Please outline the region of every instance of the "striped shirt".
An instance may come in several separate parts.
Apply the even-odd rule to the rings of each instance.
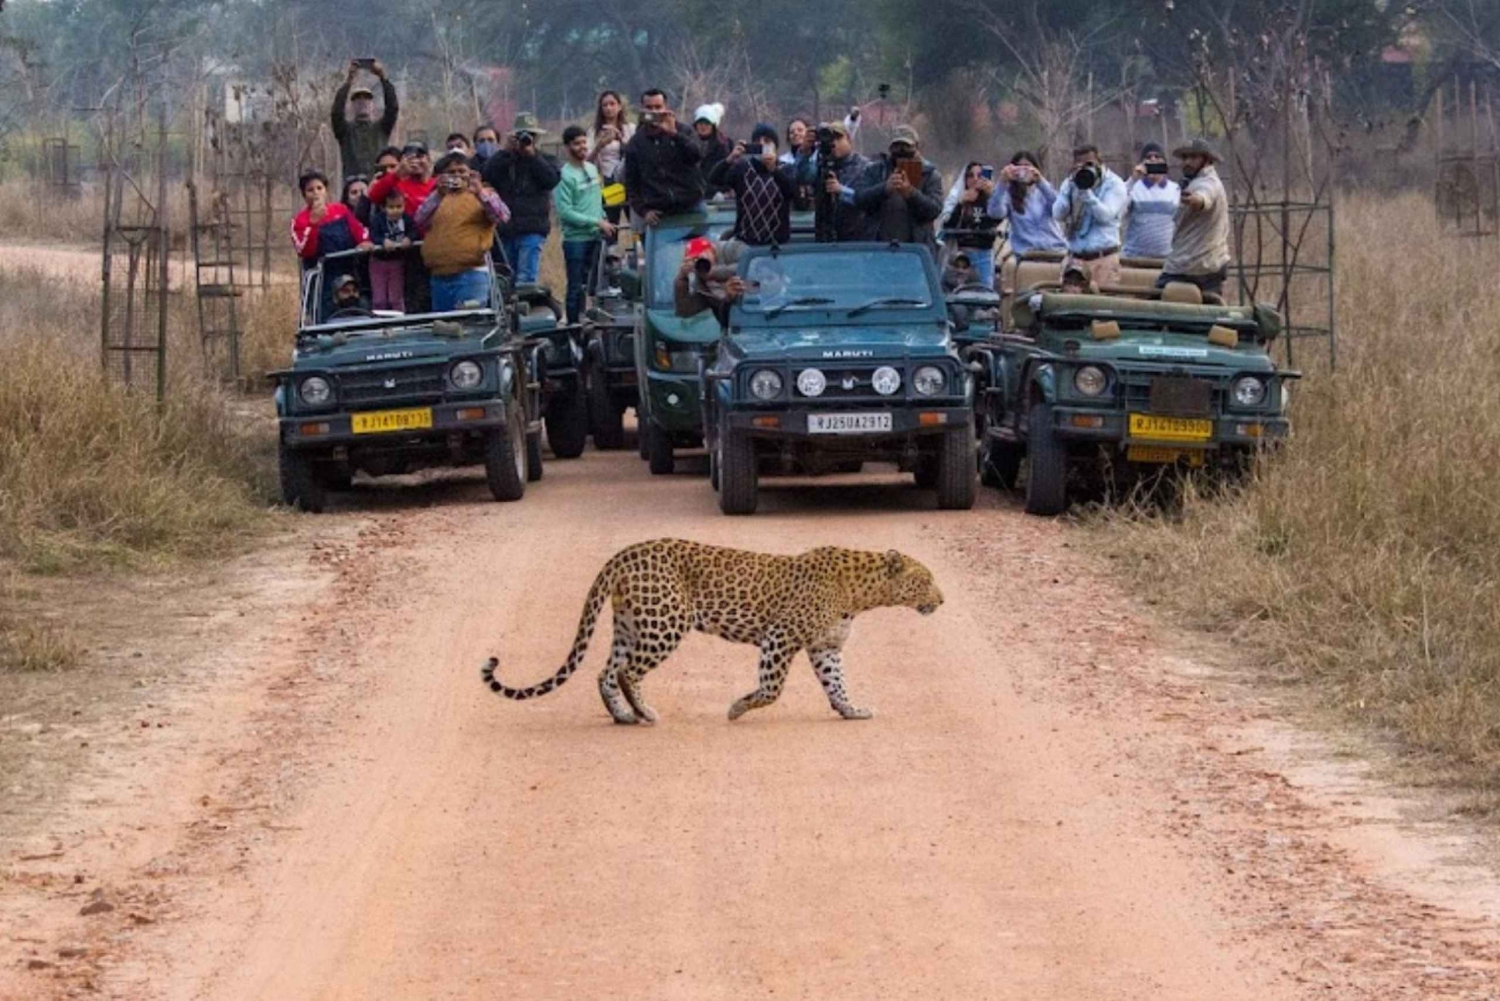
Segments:
[[[1170,254],[1174,228],[1174,217],[1180,201],[1181,192],[1178,184],[1167,177],[1159,184],[1152,184],[1148,180],[1132,179],[1127,185],[1129,204],[1122,252],[1123,256],[1162,259]]]

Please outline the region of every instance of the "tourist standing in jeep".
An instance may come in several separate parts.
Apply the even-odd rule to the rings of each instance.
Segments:
[[[702,146],[691,129],[679,123],[667,104],[663,90],[652,88],[642,93],[642,108],[636,133],[625,149],[625,181],[631,214],[648,226],[655,226],[663,217],[693,211],[703,202],[704,188],[700,167],[703,156]]]
[[[561,175],[557,164],[538,149],[537,140],[545,132],[534,114],[523,112],[516,116],[513,129],[506,139],[505,146],[486,161],[483,173],[483,181],[496,191],[510,208],[510,220],[501,226],[499,234],[516,282],[520,284],[536,283],[539,274],[542,249],[551,230],[552,192],[560,181]]]
[[[1054,218],[1062,227],[1067,242],[1068,262],[1082,264],[1096,288],[1117,285],[1120,277],[1120,226],[1128,201],[1125,185],[1119,176],[1102,163],[1097,147],[1090,143],[1074,149],[1073,172],[1060,188],[1053,209]]]
[[[349,64],[345,81],[335,93],[331,111],[331,129],[340,148],[342,172],[340,178],[371,173],[378,154],[387,144],[399,116],[399,104],[395,87],[388,78],[384,65],[375,59],[353,59]],[[374,100],[372,91],[366,87],[353,88],[354,81],[360,70],[367,70],[379,80],[383,94],[383,111],[378,121],[374,116]],[[352,120],[348,113],[352,109]]]
[[[869,168],[860,181],[853,200],[866,216],[868,238],[884,242],[919,243],[935,251],[933,224],[941,214],[944,195],[941,177],[936,167],[920,155],[918,131],[908,125],[900,125],[894,130],[888,153]]]
[[[1185,282],[1195,285],[1205,294],[1221,295],[1230,262],[1229,239],[1229,221],[1227,195],[1216,169],[1217,155],[1207,140],[1195,139],[1173,151],[1181,162],[1184,178],[1187,182],[1175,220],[1176,226],[1170,252],[1157,283],[1159,289],[1173,282]]]

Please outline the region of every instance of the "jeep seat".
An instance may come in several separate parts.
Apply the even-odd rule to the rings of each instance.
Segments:
[[[1199,305],[1203,304],[1203,296],[1201,291],[1196,285],[1185,282],[1169,282],[1162,291],[1161,300],[1167,302]]]
[[[1160,274],[1163,261],[1147,258],[1122,257],[1118,286],[1132,290],[1152,290]]]

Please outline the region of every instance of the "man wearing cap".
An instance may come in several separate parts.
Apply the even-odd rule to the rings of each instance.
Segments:
[[[1123,180],[1103,163],[1098,150],[1092,143],[1086,143],[1073,150],[1073,172],[1061,186],[1053,206],[1053,216],[1063,230],[1068,250],[1068,263],[1081,263],[1096,287],[1117,285],[1120,277],[1120,226],[1129,200]]]
[[[778,135],[773,126],[759,122],[752,132],[751,145],[760,147],[755,155],[748,155],[746,143],[737,143],[727,159],[718,164],[707,176],[708,185],[733,191],[736,197],[735,237],[748,245],[785,244],[791,240],[790,215],[797,191],[791,168],[777,163]]]
[[[718,264],[718,251],[713,241],[705,237],[696,237],[689,240],[684,248],[683,262],[674,280],[674,305],[676,315],[686,318],[711,310],[722,325],[727,327],[730,307],[744,294],[746,285],[731,263]]]
[[[1122,255],[1128,258],[1165,259],[1170,251],[1174,229],[1173,219],[1180,202],[1180,186],[1166,174],[1167,163],[1162,146],[1154,142],[1147,142],[1142,149],[1141,160],[1135,167],[1126,185],[1128,198]]]
[[[631,214],[648,226],[654,226],[665,216],[692,211],[703,201],[704,183],[699,167],[703,157],[703,149],[693,131],[677,121],[673,112],[668,109],[665,92],[652,87],[641,94],[641,113],[637,131],[625,148],[625,182]]]
[[[865,212],[871,240],[921,243],[936,252],[933,223],[941,214],[943,199],[942,181],[936,167],[919,154],[919,135],[910,125],[900,125],[894,130],[888,154],[872,164],[862,177],[854,197],[855,205]],[[920,164],[920,184],[913,185],[901,165],[914,161]]]
[[[352,89],[355,78],[365,64],[359,60],[351,60],[344,84],[335,92],[331,114],[332,130],[340,149],[342,168],[340,178],[371,173],[378,153],[387,144],[398,118],[399,106],[396,90],[388,78],[384,66],[377,60],[368,63],[368,69],[380,82],[383,93],[383,111],[379,120],[375,120],[373,92],[367,87],[362,86]],[[347,115],[352,108],[352,121]]]
[[[824,184],[824,194],[835,196],[831,204],[834,215],[833,227],[836,240],[842,242],[866,240],[868,226],[865,214],[855,203],[855,193],[872,163],[854,150],[851,130],[845,122],[828,122],[821,126],[833,135],[831,171]],[[815,176],[817,172],[819,153],[813,154]]]
[[[510,210],[510,218],[499,230],[498,234],[517,283],[534,283],[538,279],[542,250],[551,228],[552,191],[561,181],[560,169],[553,159],[539,151],[536,140],[547,132],[541,128],[537,116],[527,111],[516,116],[512,130],[506,138],[504,147],[487,160],[483,169],[483,181],[496,191]]]
[[[369,313],[369,304],[361,295],[358,281],[353,274],[344,274],[334,278],[333,287],[332,312],[335,314],[340,311],[348,310]]]
[[[1230,260],[1229,243],[1230,229],[1227,196],[1216,169],[1217,155],[1208,141],[1198,138],[1173,151],[1173,155],[1179,158],[1186,183],[1175,218],[1175,231],[1170,250],[1157,283],[1159,289],[1172,282],[1186,282],[1196,285],[1206,294],[1221,295]]]

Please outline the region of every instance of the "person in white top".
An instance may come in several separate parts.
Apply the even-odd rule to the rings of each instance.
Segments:
[[[1181,188],[1167,175],[1168,165],[1162,146],[1154,142],[1148,142],[1143,146],[1140,162],[1135,166],[1127,183],[1128,202],[1122,251],[1124,257],[1163,259],[1170,253],[1175,226],[1173,221],[1181,199]]]
[[[622,183],[624,179],[624,147],[635,134],[636,126],[629,121],[623,100],[617,91],[605,90],[598,95],[595,120],[587,132],[588,150],[587,161],[597,166],[602,185]],[[605,212],[610,223],[618,227],[625,207],[621,205],[608,207]]]

